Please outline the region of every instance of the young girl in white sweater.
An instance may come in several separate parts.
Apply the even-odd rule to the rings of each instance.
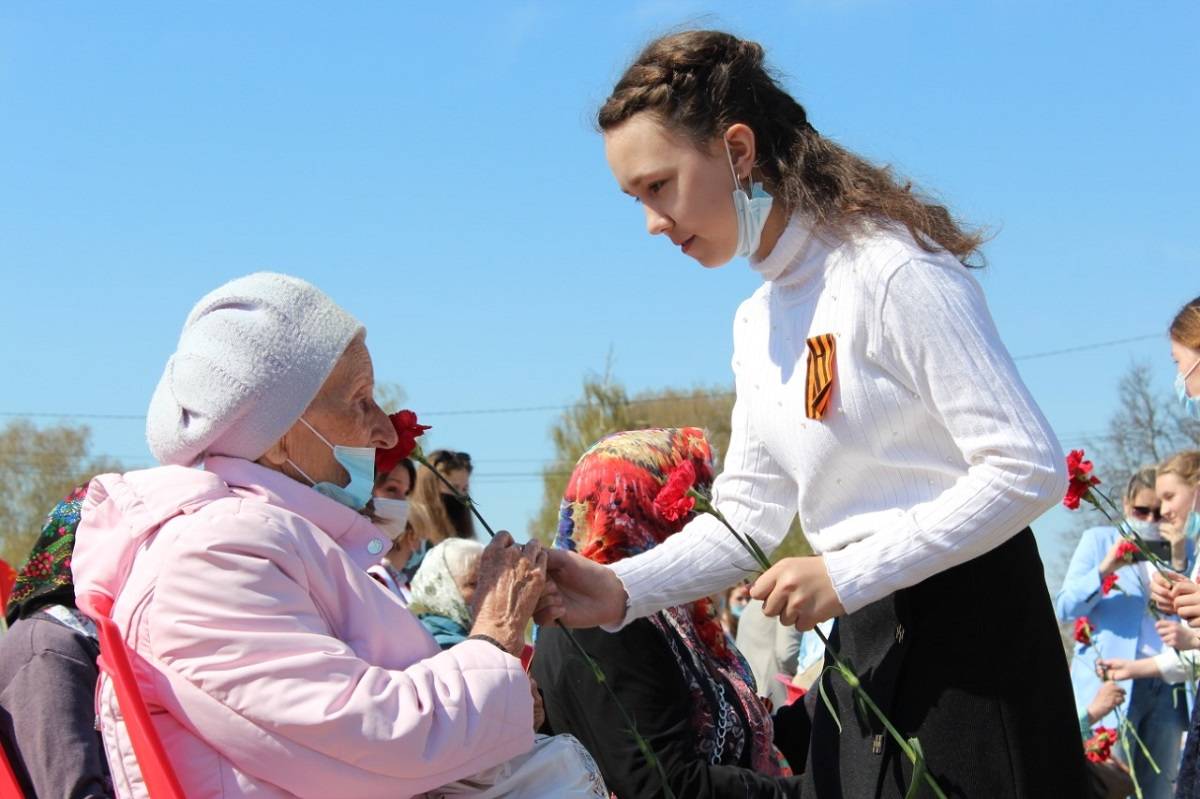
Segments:
[[[981,243],[945,210],[815,131],[802,107],[768,75],[760,46],[720,32],[690,31],[652,42],[623,75],[598,115],[608,163],[621,189],[645,206],[646,226],[710,269],[744,255],[765,281],[735,314],[733,367],[737,393],[730,446],[714,489],[715,503],[733,526],[771,551],[783,538],[796,513],[817,555],[777,562],[752,588],[767,614],[803,629],[837,616],[831,643],[863,676],[863,685],[905,736],[919,736],[934,776],[948,796],[1077,796],[1083,791],[1082,759],[1066,664],[1029,523],[1062,497],[1066,475],[1060,447],[1000,341],[969,263]],[[569,625],[615,627],[663,608],[711,594],[743,577],[754,563],[714,518],[700,515],[681,533],[642,555],[605,568],[558,551],[550,563]],[[817,705],[808,772],[813,796],[903,796],[911,766],[873,717],[859,715],[844,683],[824,677],[844,733],[822,702]]]

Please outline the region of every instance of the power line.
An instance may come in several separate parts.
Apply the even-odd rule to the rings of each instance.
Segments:
[[[584,403],[576,403],[425,411],[421,411],[421,418],[444,416],[458,416],[533,413],[570,410]],[[1163,333],[1153,333],[1060,349],[1014,356],[1013,361],[1025,361],[1094,350],[1163,337]],[[145,414],[121,414],[0,411],[0,418],[13,418],[17,417],[40,418],[145,421]],[[623,400],[622,405],[631,405],[670,401],[729,398],[735,395],[733,391],[701,392],[668,397],[654,397]]]

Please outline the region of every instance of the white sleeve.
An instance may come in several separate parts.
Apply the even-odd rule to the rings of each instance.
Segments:
[[[1200,650],[1180,650],[1166,649],[1154,658],[1164,682],[1172,684],[1192,681],[1200,667]]]
[[[1009,539],[1061,499],[1067,482],[1061,447],[1020,377],[995,328],[981,290],[965,268],[944,258],[905,261],[888,277],[869,329],[869,355],[910,389],[928,413],[930,431],[949,433],[967,466],[966,472],[939,496],[906,509],[895,525],[824,556],[832,582],[847,613],[983,554]]]
[[[754,574],[755,562],[719,521],[707,514],[698,515],[682,530],[649,551],[611,565],[624,584],[629,600],[627,614],[620,626],[664,608],[690,602],[721,591]],[[770,553],[782,542],[796,513],[797,488],[793,480],[777,464],[752,429],[745,403],[738,399],[733,408],[730,443],[722,471],[714,483],[714,503],[738,533],[752,535],[765,552]]]

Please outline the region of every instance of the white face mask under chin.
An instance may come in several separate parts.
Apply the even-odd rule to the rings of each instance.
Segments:
[[[758,250],[763,230],[773,203],[773,198],[762,188],[762,184],[748,179],[750,186],[749,194],[743,189],[732,160],[732,154],[727,140],[725,146],[735,187],[732,196],[738,230],[738,236],[735,257],[750,257]]]

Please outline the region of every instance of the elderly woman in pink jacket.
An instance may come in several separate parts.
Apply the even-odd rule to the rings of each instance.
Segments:
[[[601,796],[585,752],[574,758],[535,743],[533,688],[518,659],[525,627],[536,608],[553,609],[557,596],[545,579],[545,553],[534,543],[519,547],[503,532],[485,550],[471,636],[443,652],[414,616],[365,572],[388,547],[388,538],[363,511],[372,489],[374,449],[394,446],[397,433],[373,398],[373,370],[363,326],[314,286],[286,275],[260,273],[232,281],[204,297],[193,309],[150,403],[147,442],[163,467],[94,479],[84,505],[72,568],[77,592],[98,591],[115,599],[112,614],[133,653],[139,687],[188,797],[406,797],[425,794],[543,796]],[[117,792],[121,797],[146,795],[110,682],[102,677],[98,698],[99,718]]]

